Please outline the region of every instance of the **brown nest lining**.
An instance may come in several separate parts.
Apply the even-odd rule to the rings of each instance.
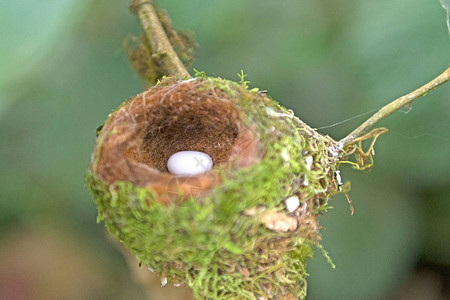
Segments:
[[[164,193],[174,176],[167,172],[167,161],[172,154],[181,151],[200,151],[208,154],[213,160],[214,168],[221,166],[244,166],[259,160],[258,149],[258,143],[254,134],[242,123],[240,113],[235,104],[235,100],[231,99],[222,91],[213,87],[206,89],[202,86],[200,80],[196,79],[169,83],[168,85],[158,86],[138,95],[134,98],[128,101],[109,117],[97,141],[96,150],[98,154],[98,160],[93,163],[101,179],[108,184],[126,180],[137,186],[150,187],[159,193]],[[210,173],[195,176],[190,179],[200,182],[202,190],[209,190],[216,180]]]

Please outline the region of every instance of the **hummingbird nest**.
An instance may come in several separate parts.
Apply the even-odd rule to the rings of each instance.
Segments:
[[[306,294],[306,262],[313,254],[313,246],[320,243],[318,216],[327,209],[327,200],[339,191],[341,183],[335,179],[340,149],[332,139],[317,133],[265,94],[256,89],[248,90],[246,85],[217,78],[201,76],[193,79],[179,80],[172,77],[166,78],[150,89],[125,102],[114,112],[109,115],[97,139],[87,177],[87,182],[98,208],[98,219],[148,268],[162,277],[162,282],[192,287],[197,299],[291,299],[304,298]],[[212,158],[214,167],[205,173],[193,176],[174,176],[168,172],[167,163],[170,156],[179,151],[202,151]]]

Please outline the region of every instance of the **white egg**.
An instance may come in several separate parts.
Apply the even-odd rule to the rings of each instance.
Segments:
[[[177,176],[187,176],[196,175],[204,173],[208,171],[212,168],[213,164],[212,158],[207,154],[202,152],[196,151],[181,151],[173,154],[169,159],[167,163],[167,167],[170,173]]]

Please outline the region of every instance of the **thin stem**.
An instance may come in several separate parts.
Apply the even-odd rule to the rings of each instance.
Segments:
[[[173,48],[163,27],[159,18],[156,10],[152,4],[152,0],[133,0],[131,7],[134,12],[138,15],[145,35],[150,45],[153,59],[163,73],[180,77],[191,77]]]
[[[442,84],[450,80],[450,66],[440,75],[433,80],[421,87],[412,92],[397,99],[388,104],[382,108],[366,121],[344,138],[340,140],[340,144],[344,147],[353,143],[356,139],[362,135],[371,127],[376,123],[382,119],[386,117],[405,106],[410,104],[417,99]]]

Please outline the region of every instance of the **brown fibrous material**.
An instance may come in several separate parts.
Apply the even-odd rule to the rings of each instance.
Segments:
[[[180,193],[186,196],[199,196],[206,193],[221,180],[216,175],[214,170],[247,166],[260,160],[263,154],[256,136],[242,121],[242,112],[236,107],[237,99],[230,99],[228,95],[220,89],[212,87],[206,89],[201,84],[201,79],[191,79],[191,80],[167,82],[150,89],[129,100],[116,111],[110,115],[97,141],[96,148],[97,158],[91,166],[104,182],[110,185],[118,181],[127,181],[137,186],[150,188],[159,195],[159,201],[168,204]],[[212,158],[214,166],[212,171],[200,175],[182,178],[176,178],[167,171],[167,162],[170,156],[178,151],[200,151],[206,153]],[[175,185],[178,191],[172,194],[170,189]],[[197,186],[198,195],[191,187]]]

